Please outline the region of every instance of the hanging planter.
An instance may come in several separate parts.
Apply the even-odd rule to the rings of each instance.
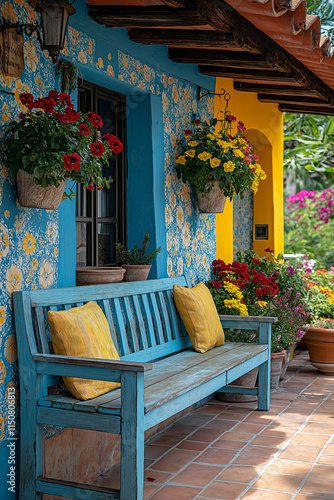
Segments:
[[[219,181],[214,181],[214,187],[208,192],[203,192],[197,193],[197,201],[199,212],[204,213],[223,213],[226,201],[226,197],[223,192],[219,185]]]
[[[66,180],[63,180],[58,187],[52,186],[44,187],[35,184],[35,179],[33,175],[26,172],[22,169],[19,169],[16,176],[18,196],[18,200],[21,207],[57,210],[62,200],[66,184]]]

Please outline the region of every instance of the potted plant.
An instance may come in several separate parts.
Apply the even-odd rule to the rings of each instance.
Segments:
[[[246,129],[243,123],[239,121],[237,125],[237,132],[233,133],[232,124],[237,119],[226,111],[222,120],[212,119],[208,122],[197,120],[193,121],[194,130],[184,130],[185,137],[181,144],[183,153],[176,158],[177,165],[176,169],[178,177],[189,184],[196,192],[199,211],[205,213],[216,213],[223,212],[227,196],[231,199],[238,193],[242,198],[244,191],[250,188],[253,193],[257,192],[260,179],[265,179],[266,175],[258,162],[258,158],[253,152],[253,148],[243,134]]]
[[[147,253],[150,237],[149,233],[146,233],[141,245],[135,245],[132,250],[127,250],[125,246],[119,243],[116,244],[117,259],[119,264],[126,270],[125,277],[125,281],[141,281],[146,280],[152,267],[150,263],[154,261],[161,249],[160,247]]]
[[[311,315],[310,322],[310,326],[305,335],[304,340],[308,348],[312,365],[316,367],[321,373],[334,375],[334,278],[333,273],[323,269],[318,270],[305,275],[306,280],[305,284],[308,290],[308,305]]]
[[[122,150],[122,144],[117,137],[106,133],[101,140],[96,140],[96,133],[103,125],[101,117],[94,113],[82,113],[75,110],[69,95],[65,93],[59,93],[55,88],[45,97],[35,99],[31,93],[21,93],[19,97],[23,108],[18,121],[14,120],[6,126],[2,148],[6,156],[5,162],[17,179],[19,202],[21,206],[51,209],[57,209],[62,199],[67,179],[80,183],[88,190],[101,190],[103,186],[108,188],[113,179],[103,177],[102,170],[103,164],[108,164],[108,159],[112,153],[119,154]],[[70,193],[63,196],[71,199],[75,193],[71,187]]]

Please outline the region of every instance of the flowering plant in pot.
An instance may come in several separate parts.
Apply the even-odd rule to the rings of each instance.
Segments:
[[[120,243],[116,244],[117,263],[126,269],[125,277],[126,281],[141,281],[147,279],[151,266],[151,262],[153,262],[161,250],[161,246],[147,253],[150,237],[149,233],[146,233],[142,242],[141,245],[135,245],[132,250],[128,250],[125,246]]]
[[[246,129],[243,123],[238,121],[236,133],[232,132],[232,125],[237,119],[226,111],[222,120],[212,119],[208,122],[197,120],[192,121],[194,130],[184,130],[184,140],[180,142],[183,153],[176,158],[176,169],[178,177],[189,184],[196,191],[200,212],[222,212],[224,208],[226,197],[232,199],[234,195],[239,194],[242,198],[244,191],[250,188],[253,193],[257,192],[260,179],[265,179],[266,175],[258,162],[258,158],[253,152],[253,148],[243,134]],[[213,205],[216,200],[223,200],[216,210]],[[212,197],[212,205],[209,203]]]
[[[14,175],[18,173],[18,179],[23,176],[25,184],[28,179],[32,179],[32,193],[36,193],[35,186],[39,186],[49,191],[57,189],[61,185],[65,189],[66,180],[71,179],[83,185],[83,187],[90,190],[108,188],[113,179],[103,177],[102,170],[103,164],[108,164],[108,159],[113,153],[117,154],[122,151],[122,144],[117,137],[111,134],[105,134],[101,140],[96,139],[97,132],[103,125],[101,117],[94,113],[82,113],[75,110],[69,95],[64,93],[59,93],[55,88],[45,97],[35,99],[31,93],[23,93],[19,96],[24,112],[20,113],[19,120],[10,122],[6,128],[2,144],[2,148],[6,156],[6,164]],[[71,189],[67,197],[72,198],[75,192]],[[62,192],[58,197],[61,202]]]

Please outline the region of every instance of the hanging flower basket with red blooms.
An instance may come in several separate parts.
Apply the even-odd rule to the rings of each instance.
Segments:
[[[108,160],[112,155],[121,153],[123,146],[120,140],[112,134],[104,134],[103,139],[97,140],[97,132],[103,125],[102,119],[98,114],[91,112],[85,114],[75,110],[69,95],[64,93],[60,93],[55,89],[50,91],[46,97],[36,98],[30,93],[23,93],[19,96],[23,109],[19,116],[19,120],[10,122],[5,129],[2,147],[7,165],[14,175],[21,169],[32,176],[34,181],[34,197],[36,191],[35,187],[40,186],[45,189],[52,187],[59,188],[68,179],[81,183],[83,187],[91,191],[105,187],[109,188],[112,178],[105,178],[102,173],[103,165],[108,165]],[[72,199],[74,192],[71,188],[69,194],[65,193],[63,197]],[[40,208],[49,208],[45,206]]]

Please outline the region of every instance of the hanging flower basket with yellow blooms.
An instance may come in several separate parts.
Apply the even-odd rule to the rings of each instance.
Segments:
[[[185,138],[181,143],[183,152],[176,160],[178,178],[187,183],[196,191],[200,211],[207,213],[222,212],[224,208],[226,197],[232,198],[238,193],[242,198],[245,191],[249,188],[255,195],[260,181],[267,177],[258,162],[258,157],[254,154],[252,146],[242,133],[247,129],[241,121],[237,123],[237,132],[233,132],[232,128],[236,118],[226,111],[222,120],[212,119],[208,122],[197,120],[193,121],[194,130],[184,130]]]

